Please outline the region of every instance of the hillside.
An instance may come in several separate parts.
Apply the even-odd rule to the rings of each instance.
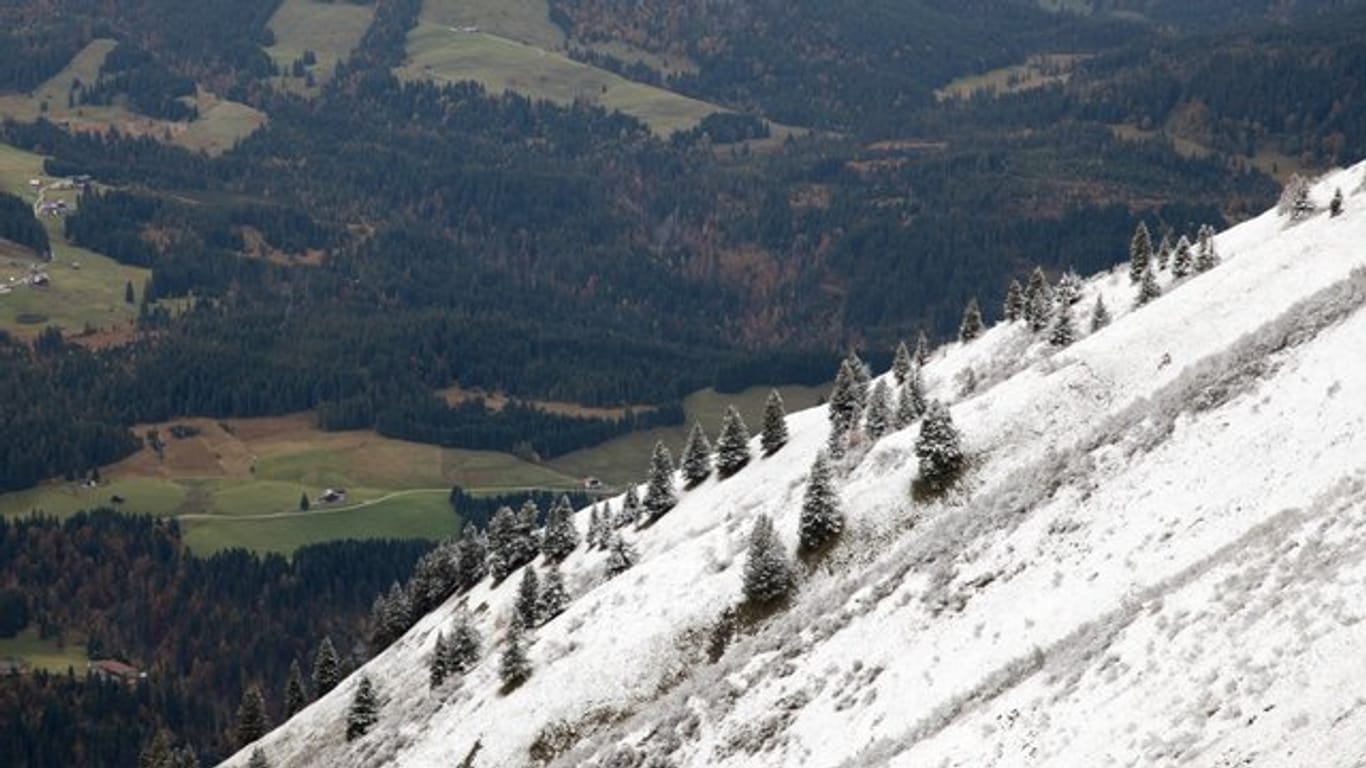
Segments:
[[[836,474],[849,527],[828,558],[802,575],[792,604],[727,640],[722,613],[738,603],[747,537],[757,515],[768,514],[791,550],[808,468],[830,429],[824,407],[791,414],[789,445],[725,481],[707,480],[651,528],[625,534],[642,556],[635,568],[604,582],[602,553],[576,550],[563,566],[573,603],[535,633],[530,680],[507,695],[498,693],[498,658],[520,574],[491,589],[487,580],[429,615],[364,669],[380,692],[379,722],[368,735],[347,743],[344,720],[359,673],[258,743],[273,765],[991,765],[1334,765],[1356,758],[1366,719],[1360,700],[1363,631],[1353,594],[1366,574],[1360,552],[1366,545],[1366,411],[1352,394],[1366,385],[1358,353],[1366,339],[1366,258],[1355,246],[1366,232],[1366,195],[1348,195],[1345,214],[1293,224],[1274,210],[1215,237],[1221,265],[1174,285],[1163,275],[1164,296],[1136,311],[1123,268],[1087,281],[1079,308],[1104,295],[1115,322],[1056,352],[1017,323],[997,325],[975,341],[938,350],[923,372],[931,395],[951,402],[971,467],[953,493],[932,503],[913,502],[915,426],[851,452]],[[461,606],[469,607],[486,642],[484,658],[463,678],[430,693],[426,660],[437,634]],[[1361,190],[1365,164],[1321,179],[1311,197],[1323,209],[1335,189]],[[959,384],[970,369],[978,385],[967,395]],[[224,764],[245,766],[245,751]]]

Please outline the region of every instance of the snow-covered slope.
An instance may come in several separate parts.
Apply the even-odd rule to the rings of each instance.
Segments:
[[[1366,193],[1349,194],[1342,217],[1321,214],[1293,227],[1272,211],[1216,237],[1221,266],[1165,288],[1163,297],[1136,311],[1124,268],[1086,282],[1078,320],[1101,293],[1116,317],[1109,327],[1056,351],[1017,324],[996,326],[971,344],[945,346],[925,369],[932,396],[949,401],[973,463],[959,489],[942,502],[913,503],[915,425],[850,456],[838,476],[849,526],[834,553],[802,574],[798,593],[786,609],[729,634],[722,616],[739,601],[746,539],[756,516],[768,513],[792,550],[806,474],[829,429],[824,407],[790,415],[791,443],[725,481],[708,480],[650,529],[626,534],[643,558],[615,580],[603,578],[603,553],[579,548],[563,567],[574,601],[567,611],[534,633],[531,680],[510,694],[499,693],[497,662],[519,576],[450,600],[365,668],[383,699],[379,724],[361,740],[343,740],[356,674],[258,743],[273,766],[519,766],[523,765],[676,766],[1354,765],[1366,740],[1366,337]],[[462,679],[431,692],[426,663],[436,636],[461,605],[474,611],[486,645],[483,661]],[[1312,196],[1325,209],[1334,189],[1360,190],[1366,165],[1320,179]],[[978,384],[970,394],[961,387],[969,368]]]

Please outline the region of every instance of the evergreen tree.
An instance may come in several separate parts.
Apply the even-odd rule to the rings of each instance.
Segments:
[[[931,351],[929,340],[924,330],[918,331],[916,345],[914,353],[914,358],[918,366],[922,367],[929,362]]]
[[[457,544],[450,540],[446,540],[421,557],[414,568],[413,574],[406,587],[412,623],[438,606],[457,590],[459,582]]]
[[[528,498],[517,512],[517,537],[513,540],[519,543],[518,551],[521,564],[531,562],[540,551],[540,528],[541,512],[534,499]]]
[[[817,549],[842,532],[844,525],[844,517],[840,507],[838,495],[834,488],[831,468],[824,452],[819,452],[810,471],[800,518],[800,546],[805,552]]]
[[[842,460],[847,454],[850,441],[849,430],[838,424],[832,424],[827,438],[826,451],[833,461]]]
[[[893,425],[893,416],[890,389],[885,379],[879,379],[872,389],[865,418],[865,431],[871,441],[875,442],[890,431]]]
[[[828,399],[828,413],[832,425],[842,432],[846,432],[854,426],[859,410],[856,375],[846,359],[841,364]]]
[[[264,753],[260,748],[255,748],[251,754],[246,768],[270,768],[270,765]]]
[[[1161,296],[1161,290],[1157,282],[1155,275],[1151,268],[1146,271],[1140,286],[1139,291],[1135,300],[1135,308],[1142,306]]]
[[[1090,329],[1092,333],[1096,332],[1109,325],[1111,318],[1110,314],[1103,301],[1103,297],[1098,295],[1091,314],[1091,325]]]
[[[761,439],[761,446],[765,456],[770,456],[775,453],[787,443],[789,437],[783,400],[777,389],[772,389],[766,401]],[[904,343],[899,349],[905,353]]]
[[[510,622],[500,663],[499,672],[504,692],[509,692],[522,684],[530,677],[532,669],[524,645],[524,634],[525,628],[520,614],[515,614]]]
[[[308,511],[310,508],[310,501],[308,496],[306,492],[301,494],[299,505],[299,511]]]
[[[553,563],[547,567],[537,604],[537,615],[541,624],[546,623],[563,612],[571,601],[560,570],[557,564]]]
[[[534,627],[539,625],[538,603],[540,594],[539,578],[534,565],[528,564],[525,568],[523,578],[520,583],[515,604],[516,611],[525,627]]]
[[[904,383],[914,365],[910,352],[904,340],[898,343],[895,353],[892,371],[897,385],[900,386]]]
[[[165,731],[158,731],[150,743],[145,746],[139,756],[139,768],[168,768],[172,759],[173,752],[170,734]]]
[[[1330,203],[1330,217],[1335,218],[1341,214],[1344,202],[1344,197],[1341,188],[1336,188],[1332,199]]]
[[[733,475],[745,466],[751,459],[749,446],[750,434],[738,410],[733,405],[727,407],[723,420],[721,430],[717,443],[716,467],[719,478],[725,479]]]
[[[1072,315],[1072,310],[1067,306],[1060,305],[1057,309],[1049,339],[1051,346],[1062,347],[1070,345],[1075,339],[1076,335]]]
[[[622,510],[616,521],[616,527],[620,528],[630,524],[637,524],[643,521],[643,511],[636,486],[632,483],[627,489],[624,495]]]
[[[1163,236],[1157,251],[1158,270],[1167,270],[1173,253],[1174,247],[1171,237],[1171,231],[1168,229],[1164,229]]]
[[[1174,252],[1172,263],[1172,273],[1174,278],[1184,278],[1191,273],[1193,266],[1192,246],[1188,239],[1183,235],[1179,239]]]
[[[1198,233],[1194,270],[1199,274],[1210,270],[1219,264],[1219,260],[1214,243],[1215,232],[1212,226],[1206,224],[1201,227]]]
[[[1055,302],[1058,307],[1063,308],[1073,306],[1081,300],[1082,281],[1079,275],[1069,268],[1059,279],[1055,291]]]
[[[1014,322],[1024,318],[1026,306],[1024,290],[1018,280],[1011,279],[1003,305],[1003,318],[1008,322]],[[905,381],[898,381],[899,385]]]
[[[619,532],[615,532],[608,547],[608,555],[605,565],[606,577],[612,578],[629,569],[637,562],[638,556],[634,548],[622,538]]]
[[[914,450],[919,461],[919,473],[921,481],[931,490],[937,492],[942,491],[954,482],[964,466],[965,458],[961,446],[961,437],[953,422],[949,409],[940,401],[933,401],[928,406]]]
[[[757,604],[770,603],[788,594],[796,583],[792,566],[774,529],[771,519],[765,515],[760,515],[756,520],[750,536],[743,576],[743,589],[746,599]]]
[[[579,541],[579,534],[574,523],[572,505],[566,495],[561,497],[550,509],[541,548],[546,560],[552,562],[561,561],[577,548]]]
[[[983,322],[977,299],[973,296],[966,305],[960,325],[959,332],[959,340],[964,343],[969,342],[979,337],[983,329]]]
[[[1053,299],[1051,290],[1042,268],[1036,267],[1031,274],[1026,291],[1026,301],[1025,314],[1030,330],[1034,332],[1040,332],[1049,326],[1051,319]]]
[[[1129,252],[1130,257],[1129,264],[1129,272],[1131,283],[1137,284],[1141,281],[1143,271],[1148,268],[1153,256],[1152,244],[1149,231],[1145,223],[1140,222],[1131,240]]]
[[[130,280],[125,283],[124,302],[131,305],[136,303],[134,289]]]
[[[662,441],[657,441],[652,455],[643,507],[649,523],[661,517],[676,505],[677,499],[673,478],[674,466],[671,454]]]
[[[488,569],[495,582],[500,582],[516,569],[531,561],[540,548],[536,538],[536,524],[540,511],[529,498],[518,513],[507,507],[499,507],[489,524],[488,537]]]
[[[448,665],[449,658],[448,641],[444,632],[439,632],[429,661],[429,686],[434,689],[440,687],[444,682],[449,672]]]
[[[388,594],[383,603],[384,610],[381,619],[383,643],[378,646],[380,650],[403,636],[416,620],[407,594],[396,581],[391,586]]]
[[[591,506],[590,511],[588,530],[586,540],[586,548],[592,550],[598,546],[602,536],[605,526],[600,511],[598,502],[594,500]]]
[[[694,487],[710,477],[712,466],[712,447],[699,421],[695,422],[689,434],[683,453],[682,473],[687,482],[687,487]]]
[[[487,575],[488,550],[485,538],[474,523],[466,523],[457,547],[456,567],[458,589],[467,590],[473,587]]]
[[[855,389],[854,390],[860,409],[865,408],[871,382],[871,371],[868,365],[860,358],[856,352],[851,351],[847,359],[854,378]]]
[[[456,614],[450,634],[446,642],[446,651],[447,655],[445,665],[448,674],[464,674],[478,662],[481,649],[481,637],[466,611],[462,610]]]
[[[628,521],[624,520],[621,516],[615,514],[610,499],[603,500],[601,517],[602,521],[602,530],[599,539],[599,548],[606,549],[610,541],[610,536],[613,531],[625,525]]]
[[[305,707],[308,701],[300,667],[297,660],[291,663],[288,675],[284,699],[285,705],[286,719],[290,717]]]
[[[340,681],[342,677],[340,662],[336,651],[329,637],[324,637],[315,655],[312,673],[312,682],[316,696],[320,698],[334,688]]]
[[[900,430],[908,426],[923,414],[924,406],[922,388],[918,371],[916,371],[912,378],[900,389],[896,409],[894,413],[893,422],[895,429]]]
[[[347,717],[346,740],[351,741],[364,735],[378,720],[379,701],[372,682],[368,675],[362,675],[357,686]]]
[[[264,697],[258,687],[252,686],[244,692],[237,714],[237,721],[236,738],[238,747],[242,748],[259,739],[269,731],[269,724],[265,709]]]
[[[1313,215],[1315,208],[1310,197],[1310,189],[1308,181],[1298,174],[1294,174],[1284,188],[1278,201],[1277,210],[1279,215],[1288,215],[1291,221],[1295,223],[1302,221]]]

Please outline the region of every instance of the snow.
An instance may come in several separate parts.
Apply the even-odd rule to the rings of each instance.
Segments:
[[[735,476],[680,492],[679,505],[646,530],[623,532],[641,556],[637,566],[607,581],[603,553],[579,547],[561,566],[574,602],[533,636],[531,678],[513,693],[500,694],[496,667],[521,574],[450,600],[364,668],[382,697],[378,723],[365,738],[345,742],[345,717],[359,674],[258,742],[274,766],[427,766],[605,765],[614,749],[667,756],[677,766],[1347,765],[1358,759],[1366,727],[1366,608],[1359,599],[1366,576],[1366,332],[1366,194],[1353,194],[1338,219],[1323,213],[1293,226],[1272,211],[1215,237],[1221,265],[1173,285],[1163,272],[1163,296],[1135,311],[1126,265],[1086,281],[1074,310],[1081,334],[1098,293],[1113,313],[1112,325],[1059,351],[1018,323],[990,328],[978,340],[939,349],[924,371],[928,395],[949,402],[971,464],[960,488],[934,504],[911,502],[916,425],[852,450],[835,474],[848,527],[829,559],[805,571],[789,607],[751,623],[712,661],[723,613],[739,602],[745,547],[756,516],[769,515],[789,552],[794,552],[806,475],[830,428],[824,407],[790,415],[788,444],[772,457],[754,459]],[[486,641],[484,658],[465,678],[430,692],[426,662],[436,635],[464,605]],[[1311,191],[1316,205],[1362,185],[1366,164],[1322,178]],[[533,760],[531,746],[558,722],[568,752]],[[248,749],[225,764],[245,766]],[[978,386],[962,391],[969,369]]]

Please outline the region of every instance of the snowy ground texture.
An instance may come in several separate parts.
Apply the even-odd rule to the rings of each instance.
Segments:
[[[578,549],[563,567],[574,601],[568,611],[534,633],[531,680],[508,695],[500,694],[496,666],[519,575],[448,602],[365,668],[381,692],[380,723],[363,739],[345,742],[345,715],[358,674],[258,742],[273,766],[992,766],[1366,766],[1366,372],[1366,202],[1365,165],[1326,176],[1313,187],[1313,200],[1325,210],[1335,187],[1347,194],[1345,212],[1292,225],[1273,211],[1217,236],[1221,266],[1175,284],[1163,273],[1163,297],[1135,311],[1126,267],[1088,280],[1076,312],[1080,329],[1098,292],[1116,317],[1112,325],[1058,352],[1017,324],[997,326],[972,343],[939,349],[925,371],[931,395],[949,401],[973,463],[958,491],[931,505],[911,501],[916,425],[852,453],[836,473],[850,526],[829,558],[802,572],[798,593],[784,610],[728,634],[722,615],[739,600],[746,538],[757,514],[768,513],[791,551],[807,472],[829,429],[824,407],[790,415],[791,443],[731,478],[682,493],[680,505],[648,530],[627,532],[643,560],[620,577],[604,579],[602,552]],[[474,612],[485,639],[485,658],[471,673],[432,692],[426,662],[436,636],[461,604]],[[961,392],[969,368],[978,388]]]

